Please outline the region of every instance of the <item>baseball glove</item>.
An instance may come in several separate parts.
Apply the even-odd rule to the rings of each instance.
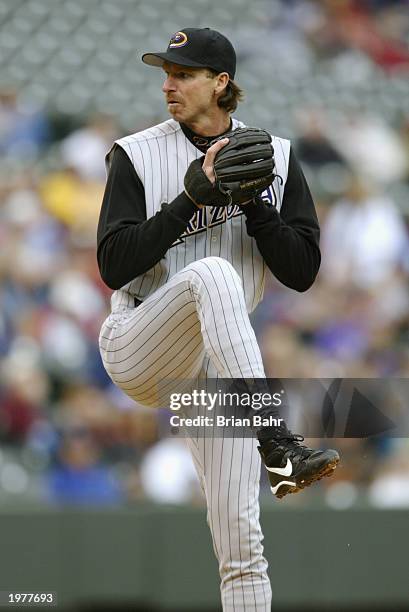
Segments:
[[[192,200],[202,205],[223,207],[233,204],[240,204],[252,200],[269,186],[274,180],[274,154],[270,135],[262,129],[245,127],[229,132],[213,140],[211,145],[224,138],[229,138],[229,142],[216,154],[214,165],[214,171],[216,179],[214,185],[209,181],[202,168],[204,157],[194,160],[189,166],[184,179],[185,191]]]
[[[241,204],[254,198],[265,190],[274,181],[274,154],[270,134],[264,130],[250,127],[243,127],[232,131],[212,141],[211,145],[223,138],[229,138],[229,142],[217,153],[214,161],[215,187],[228,198],[228,203]]]

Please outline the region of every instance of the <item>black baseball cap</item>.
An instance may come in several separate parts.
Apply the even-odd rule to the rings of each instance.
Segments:
[[[145,53],[142,57],[142,61],[147,64],[153,66],[161,67],[165,61],[184,66],[202,68],[210,68],[218,72],[227,72],[232,80],[234,78],[236,67],[236,53],[230,41],[223,35],[217,31],[207,28],[186,28],[175,33],[171,38],[166,52],[150,53]]]

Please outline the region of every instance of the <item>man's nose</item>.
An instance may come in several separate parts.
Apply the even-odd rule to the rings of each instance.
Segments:
[[[162,89],[163,92],[166,93],[170,92],[175,90],[175,84],[173,78],[169,75],[168,75],[163,84]]]

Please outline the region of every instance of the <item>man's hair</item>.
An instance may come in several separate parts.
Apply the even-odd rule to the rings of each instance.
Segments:
[[[233,112],[237,109],[238,102],[243,100],[244,94],[243,90],[232,80],[230,78],[229,80],[224,93],[218,98],[217,102],[219,107],[222,108],[228,112]],[[208,68],[209,77],[213,78],[219,74],[218,72]]]

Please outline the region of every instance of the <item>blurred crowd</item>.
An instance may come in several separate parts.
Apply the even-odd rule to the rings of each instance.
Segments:
[[[104,155],[124,130],[120,116],[94,113],[78,116],[56,116],[47,106],[29,105],[20,91],[8,83],[0,87],[0,502],[115,505],[138,503],[146,499],[168,503],[203,503],[190,456],[179,438],[165,436],[167,414],[140,408],[112,385],[101,364],[97,343],[99,329],[108,312],[110,292],[99,277],[95,254],[96,228],[105,180]],[[314,287],[305,294],[296,294],[269,278],[263,302],[252,316],[269,378],[407,378],[409,373],[409,243],[408,239],[409,149],[409,113],[391,117],[376,109],[348,112],[335,123],[324,107],[301,105],[293,115],[296,137],[291,139],[311,186],[321,224],[322,266]],[[284,19],[295,29],[317,65],[337,55],[362,56],[398,81],[409,78],[409,13],[405,2],[386,0],[302,2],[287,0],[283,6]],[[363,499],[378,507],[409,505],[409,439],[336,440],[344,461],[335,478],[288,503],[302,505],[318,495],[331,507],[344,509]],[[134,132],[146,126],[136,123]]]

